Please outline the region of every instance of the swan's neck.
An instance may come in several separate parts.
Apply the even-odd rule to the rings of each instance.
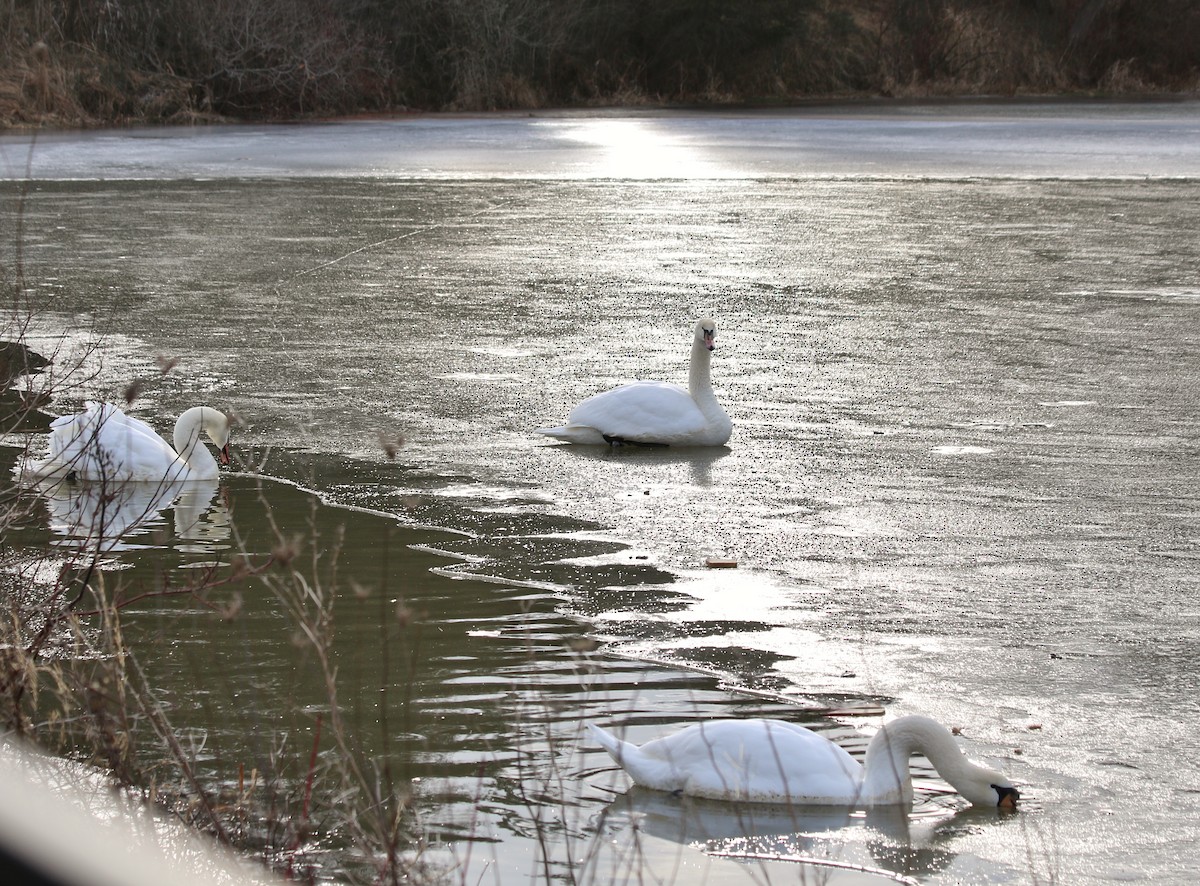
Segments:
[[[173,439],[175,451],[191,472],[214,473],[218,470],[216,461],[200,439],[205,429],[205,407],[193,407],[182,414],[175,425]]]
[[[910,716],[900,718],[882,727],[869,744],[866,756],[862,799],[865,804],[911,803],[914,794],[908,760],[913,753],[922,753],[946,781],[957,788],[962,785],[967,773],[976,769],[962,753],[950,732],[935,721],[919,716]]]
[[[693,345],[690,359],[689,378],[689,392],[698,403],[702,403],[706,399],[716,402],[711,383],[711,353],[700,339],[695,339]]]

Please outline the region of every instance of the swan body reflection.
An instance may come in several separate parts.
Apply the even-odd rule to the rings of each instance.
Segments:
[[[228,537],[228,527],[212,525],[205,518],[209,513],[218,488],[217,480],[213,479],[154,484],[139,482],[56,481],[44,483],[41,488],[49,510],[51,530],[62,539],[60,544],[108,553],[130,546],[122,539],[156,522],[165,510],[174,504],[175,536],[181,540],[216,540],[215,536]]]
[[[954,810],[936,805],[910,820],[909,812],[900,806],[874,806],[860,814],[847,807],[800,805],[786,806],[756,803],[735,803],[672,795],[636,786],[613,801],[606,809],[606,820],[629,836],[636,830],[636,839],[651,852],[647,837],[698,849],[717,856],[802,860],[819,867],[824,859],[835,859],[845,864],[895,875],[926,878],[948,867],[955,857],[948,847],[951,834],[968,822],[987,814],[975,807]],[[825,868],[815,882],[823,882],[830,871]]]

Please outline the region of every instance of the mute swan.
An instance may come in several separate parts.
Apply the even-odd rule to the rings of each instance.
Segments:
[[[218,448],[221,464],[229,464],[229,419],[212,407],[200,406],[190,408],[179,417],[174,428],[174,449],[143,421],[129,416],[114,405],[88,402],[83,413],[57,419],[51,423],[49,457],[33,467],[34,474],[43,478],[73,478],[85,480],[173,482],[180,480],[212,479],[218,476],[218,463],[199,440],[203,431]]]
[[[711,351],[715,349],[715,324],[710,318],[697,321],[691,353],[688,390],[670,383],[640,381],[618,387],[585,399],[570,412],[566,426],[541,428],[537,432],[571,443],[588,444],[626,444],[689,446],[721,446],[730,438],[732,427],[731,420],[716,400],[711,384],[710,371]]]
[[[773,719],[729,720],[700,723],[639,747],[623,741],[590,723],[592,735],[639,786],[713,799],[808,805],[877,806],[912,803],[913,790],[908,758],[914,752],[923,754],[945,780],[974,805],[1014,808],[1020,793],[1002,773],[972,763],[963,755],[950,732],[931,718],[911,715],[886,723],[868,744],[865,767],[837,745],[804,727]]]

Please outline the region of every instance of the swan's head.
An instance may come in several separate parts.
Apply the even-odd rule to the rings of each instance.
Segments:
[[[976,806],[1006,809],[1015,809],[1020,798],[1020,792],[1007,777],[998,771],[986,767],[972,766],[974,770],[964,783],[954,785],[961,795]]]
[[[698,321],[695,328],[695,335],[696,341],[704,346],[707,350],[711,351],[715,349],[715,322],[708,318],[703,318]]]
[[[225,414],[213,408],[205,406],[198,406],[185,411],[178,419],[175,429],[175,449],[182,454],[195,445],[202,431],[218,449],[218,458],[221,464],[226,465],[230,464],[229,440],[231,432],[231,421]]]

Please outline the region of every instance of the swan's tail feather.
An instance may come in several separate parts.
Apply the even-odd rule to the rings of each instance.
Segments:
[[[611,757],[620,765],[624,765],[629,756],[629,750],[635,748],[603,729],[591,723],[587,723],[588,728],[592,736]]]
[[[677,789],[679,785],[668,762],[650,757],[637,746],[622,740],[593,724],[587,724],[592,736],[613,759],[632,779],[636,783],[644,786],[668,791]]]
[[[607,442],[601,432],[589,426],[581,425],[565,425],[567,426],[541,428],[537,429],[537,433],[553,437],[566,442],[580,444],[594,444],[599,445]]]

